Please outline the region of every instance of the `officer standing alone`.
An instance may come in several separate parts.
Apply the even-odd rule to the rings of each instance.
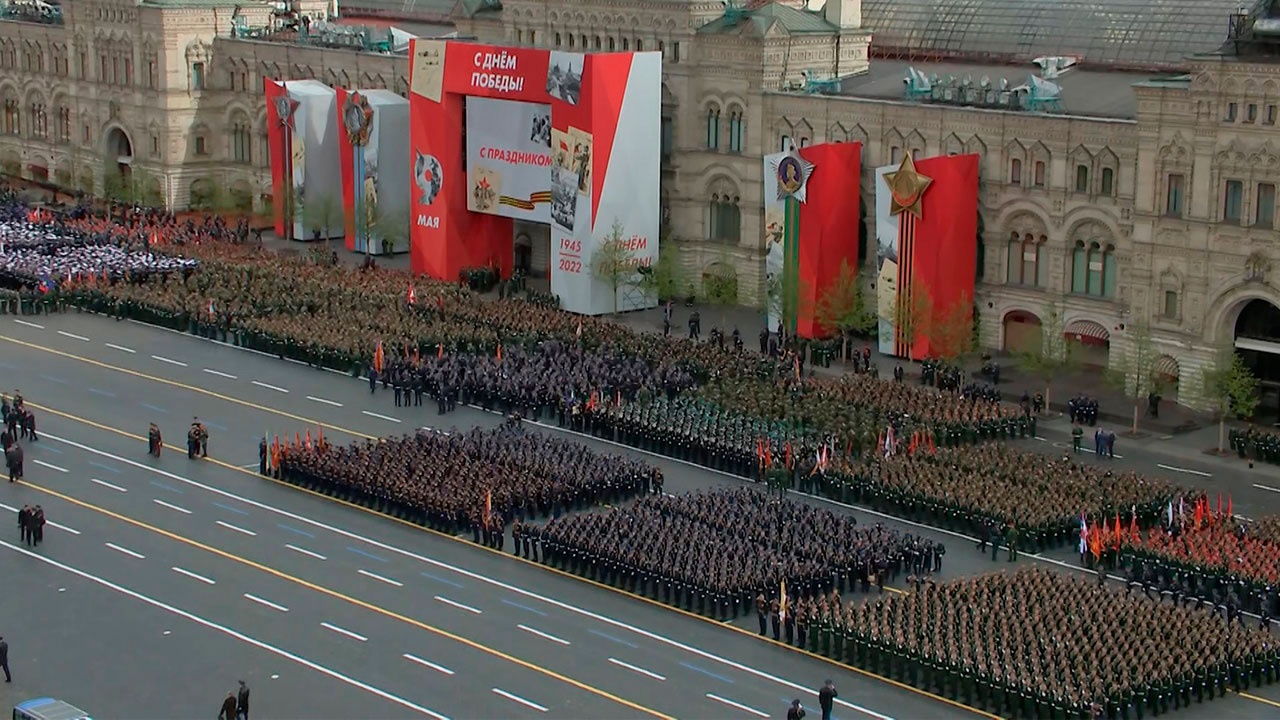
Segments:
[[[833,711],[834,699],[838,697],[838,693],[832,680],[827,679],[818,694],[822,720],[831,720]]]

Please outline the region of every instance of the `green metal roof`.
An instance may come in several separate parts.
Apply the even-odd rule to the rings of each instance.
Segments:
[[[458,0],[458,4],[461,14],[467,17],[473,17],[478,14],[486,12],[499,11],[503,10],[501,0]]]
[[[814,12],[775,3],[771,3],[752,9],[729,8],[723,16],[697,29],[699,34],[741,34],[745,32],[763,37],[773,26],[780,28],[788,34],[830,34],[836,32],[838,28],[826,20],[820,12]]]

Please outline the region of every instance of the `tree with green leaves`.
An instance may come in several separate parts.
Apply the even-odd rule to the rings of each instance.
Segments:
[[[1154,343],[1149,324],[1145,320],[1128,324],[1125,343],[1118,353],[1113,340],[1110,355],[1110,367],[1103,374],[1107,382],[1133,400],[1133,418],[1131,431],[1135,436],[1138,432],[1141,401],[1159,384],[1153,369],[1159,353]]]
[[[1252,417],[1261,401],[1260,382],[1231,344],[1217,349],[1214,365],[1202,369],[1199,386],[1193,389],[1193,393],[1214,413],[1219,426],[1217,451],[1219,455],[1226,454],[1226,419],[1232,415],[1240,419],[1246,419]]]
[[[410,236],[410,210],[407,203],[395,204],[379,202],[375,207],[375,214],[374,223],[370,237],[376,236],[381,240],[387,242],[390,247],[390,252],[396,252],[400,249],[407,250]]]
[[[841,337],[841,356],[847,360],[852,336],[871,332],[877,325],[876,313],[855,269],[846,261],[842,261],[838,274],[821,294],[817,302],[815,317],[822,326],[836,331]]]
[[[328,239],[335,229],[343,226],[343,209],[339,201],[333,195],[325,193],[313,196],[308,193],[302,205],[301,212],[304,227],[311,234],[307,239],[317,240]]]
[[[934,304],[928,286],[918,280],[913,282],[906,288],[898,288],[897,298],[891,313],[893,329],[889,332],[896,332],[908,349],[908,360],[915,360],[914,349],[917,342],[921,337],[927,337],[935,312]],[[884,339],[894,341],[893,336]]]
[[[201,177],[192,182],[190,186],[188,205],[191,210],[209,213],[216,213],[225,211],[233,207],[233,199],[223,183],[218,179],[211,177]]]
[[[593,251],[590,262],[590,272],[595,279],[604,283],[611,291],[612,314],[616,314],[618,310],[617,294],[620,289],[636,284],[638,275],[639,261],[634,247],[629,241],[624,228],[620,220],[615,219],[610,232]]]
[[[670,244],[669,240],[664,239],[660,245],[657,261],[646,271],[642,270],[637,285],[647,293],[652,293],[656,298],[660,302],[673,298],[679,293],[682,282],[682,272],[679,263],[678,251]]]
[[[1039,336],[1030,347],[1021,349],[1015,353],[1015,364],[1025,372],[1041,380],[1044,386],[1044,405],[1047,409],[1051,401],[1051,392],[1054,381],[1074,371],[1079,365],[1071,343],[1066,337],[1064,316],[1060,304],[1051,301],[1045,305],[1040,317]]]
[[[931,320],[927,333],[930,351],[933,356],[950,364],[954,364],[973,353],[979,346],[975,335],[974,308],[972,300],[969,296],[963,295],[954,302],[943,308],[939,308],[938,312]]]
[[[714,265],[716,271],[704,273],[701,284],[700,300],[706,304],[720,309],[720,325],[723,326],[726,322],[725,310],[729,307],[736,305],[739,299],[739,286],[737,276],[722,269],[732,268],[731,259],[726,252],[722,251],[718,260]]]

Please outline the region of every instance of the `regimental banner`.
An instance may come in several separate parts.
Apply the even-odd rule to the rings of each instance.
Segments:
[[[408,251],[410,187],[403,179],[411,175],[411,159],[409,141],[409,102],[393,92],[381,89],[350,91],[339,88],[337,92],[337,105],[340,127],[339,138],[346,248],[353,251],[374,254],[388,254]]]
[[[780,329],[807,338],[821,337],[830,333],[818,323],[818,311],[822,298],[831,291],[843,265],[856,272],[858,268],[859,211],[861,148],[860,143],[827,143],[764,157],[766,270],[768,293],[768,329],[776,333]]]
[[[509,274],[513,257],[513,218],[551,225],[551,288],[565,309],[590,315],[651,306],[657,301],[627,282],[616,290],[595,271],[600,249],[615,239],[635,264],[652,264],[658,251],[661,76],[661,56],[657,53],[579,54],[444,41],[413,40],[410,52],[410,119],[414,165],[412,270],[451,280],[466,267],[491,266]]]
[[[468,191],[468,210],[541,223],[550,223],[551,187],[551,105],[473,97],[466,97],[466,132]]]
[[[939,352],[944,338],[969,329],[948,327],[949,323],[971,316],[975,285],[977,239],[978,155],[961,155],[915,160],[908,155],[899,166],[885,166],[876,170],[877,292],[880,353],[920,360]]]

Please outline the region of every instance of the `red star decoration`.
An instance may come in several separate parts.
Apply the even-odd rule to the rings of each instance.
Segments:
[[[486,190],[490,188],[490,184],[488,183],[487,178],[482,178],[478,184],[479,187]]]

